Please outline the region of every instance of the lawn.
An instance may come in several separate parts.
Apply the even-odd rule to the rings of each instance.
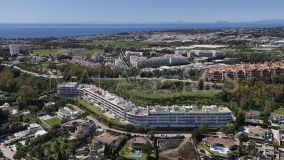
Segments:
[[[45,63],[37,65],[43,69],[48,69],[49,65],[48,63]]]
[[[91,113],[97,118],[99,118],[103,120],[101,121],[105,121],[110,124],[118,127],[121,128],[126,124],[122,122],[114,119],[110,118],[103,114],[103,111],[99,108],[79,98],[76,99],[79,104],[85,109]]]
[[[284,108],[279,108],[275,110],[274,109],[274,113],[280,114],[284,114]]]
[[[52,127],[58,125],[62,124],[61,123],[61,121],[58,117],[54,117],[45,121],[48,125]]]
[[[42,49],[38,50],[32,50],[32,53],[38,55],[48,55],[46,56],[52,55],[53,56],[57,54],[59,49]]]
[[[172,89],[170,88],[165,90],[161,89],[157,89],[154,83],[151,86],[152,82],[151,81],[139,82],[128,82],[123,80],[121,81],[113,81],[103,80],[105,81],[100,81],[100,85],[105,89],[115,93],[116,94],[141,106],[154,105],[165,105],[163,106],[172,105],[190,105],[194,104],[199,105],[204,105],[217,104],[222,105],[223,103],[220,98],[217,97],[220,92],[220,90],[207,90],[197,91],[178,89]],[[93,82],[97,85],[98,85],[98,82]]]
[[[50,55],[52,56],[57,55],[59,49],[43,49],[39,50],[32,50],[32,53],[38,55],[45,55],[49,56]],[[96,52],[100,52],[104,50],[100,49],[97,49],[97,48],[95,49],[85,49],[84,54],[85,55],[89,56],[95,53]]]
[[[146,154],[141,151],[140,150],[141,156],[142,157],[131,157],[130,155],[132,151],[132,148],[130,142],[127,142],[126,144],[119,153],[119,155],[128,159],[135,160],[146,160],[147,156]]]
[[[90,56],[97,52],[103,52],[103,50],[101,49],[85,49],[84,54],[84,55],[89,56]]]

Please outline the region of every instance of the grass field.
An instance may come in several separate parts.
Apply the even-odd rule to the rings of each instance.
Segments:
[[[284,114],[284,108],[279,108],[275,110],[274,109],[274,113],[280,114]]]
[[[32,50],[32,53],[38,55],[45,55],[49,56],[49,55],[53,56],[57,55],[58,51],[62,49],[65,49],[63,48],[59,48],[57,49],[46,49],[36,50]],[[84,55],[89,56],[95,53],[96,52],[100,52],[104,50],[97,48],[95,49],[85,49],[84,54]]]
[[[43,69],[48,69],[49,65],[48,63],[45,63],[37,65]]]
[[[52,127],[58,125],[62,124],[61,123],[61,121],[58,117],[54,117],[45,121],[48,125]]]
[[[131,143],[129,142],[126,143],[126,144],[119,153],[121,157],[124,157],[128,159],[135,160],[146,160],[147,155],[141,151],[140,152],[141,156],[139,157],[134,157],[130,156],[130,155],[132,151]]]
[[[89,56],[90,56],[97,52],[103,52],[103,50],[101,49],[85,49],[84,54],[84,55]]]
[[[38,50],[32,50],[32,53],[38,55],[45,55],[49,56],[49,55],[53,56],[57,54],[59,49],[42,49]]]
[[[145,42],[126,41],[95,41],[93,42],[86,42],[80,43],[81,45],[94,46],[110,46],[115,47],[132,48],[145,48],[149,47],[149,44]]]
[[[224,103],[218,97],[220,90],[201,90],[203,91],[197,90],[195,91],[190,89],[190,85],[188,89],[178,89],[174,88],[164,89],[157,89],[160,87],[156,87],[160,84],[151,83],[150,81],[136,82],[128,82],[124,80],[120,81],[111,81],[105,80],[100,82],[100,86],[105,89],[110,91],[124,98],[133,102],[138,105],[144,106],[151,105],[162,105],[166,106],[169,105],[201,105],[220,104]],[[98,82],[93,82],[97,85]]]
[[[97,119],[98,117],[107,122],[115,126],[120,127],[124,126],[126,124],[122,122],[108,117],[104,114],[103,115],[103,111],[99,108],[85,101],[80,99],[81,98],[77,98],[76,101],[88,111],[94,115]]]

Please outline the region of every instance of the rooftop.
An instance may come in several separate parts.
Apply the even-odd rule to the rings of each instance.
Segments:
[[[170,106],[158,106],[160,105],[152,106],[148,106],[148,108],[140,107],[142,106],[137,106],[133,103],[122,98],[116,95],[97,87],[93,85],[84,85],[85,89],[89,91],[97,94],[107,101],[109,101],[123,109],[127,112],[138,115],[145,115],[153,113],[159,113],[168,112],[172,113],[197,112],[232,112],[226,107],[220,107],[216,105],[202,106],[190,105],[192,106],[180,106],[176,105]]]
[[[220,144],[228,148],[232,147],[232,146],[236,145],[236,141],[231,137],[222,135],[211,135],[207,137],[206,140],[205,140],[207,144],[212,145],[216,145]]]
[[[265,129],[259,126],[248,126],[248,131],[253,134],[262,134],[269,131],[267,130],[269,129]]]
[[[76,87],[77,86],[77,82],[67,82],[65,83],[60,84],[57,86],[62,87]]]
[[[228,108],[224,107],[218,107],[217,105],[201,106],[192,105],[190,106],[176,106],[178,105],[170,106],[163,106],[155,105],[157,106],[152,106],[148,107],[150,113],[155,112],[171,112],[171,113],[175,112],[179,113],[177,112],[230,112],[230,110]]]
[[[94,139],[102,143],[107,144],[108,144],[108,145],[112,143],[120,138],[119,136],[115,136],[108,133],[104,133],[104,134],[94,137]]]

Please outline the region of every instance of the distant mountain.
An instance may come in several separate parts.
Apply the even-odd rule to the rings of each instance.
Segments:
[[[275,19],[273,20],[266,20],[253,22],[253,23],[264,24],[284,24],[284,19]]]

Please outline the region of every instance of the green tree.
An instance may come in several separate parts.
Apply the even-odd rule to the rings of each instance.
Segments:
[[[35,99],[37,95],[36,91],[30,86],[29,85],[26,85],[22,86],[17,94],[17,98],[16,100],[18,104],[23,105],[23,104],[25,105],[29,103],[30,101]]]
[[[248,135],[247,133],[241,133],[239,136],[240,143],[241,142],[247,142],[249,140]]]
[[[4,111],[0,109],[0,124],[2,124],[8,120],[9,116],[9,112],[8,111]]]
[[[204,90],[204,80],[202,79],[201,78],[198,82],[198,89],[200,90]]]
[[[236,113],[236,118],[235,125],[233,125],[237,128],[236,129],[238,128],[245,123],[245,114],[242,110],[238,110],[237,115]]]
[[[16,86],[16,81],[14,79],[12,71],[9,69],[5,69],[0,75],[0,89],[2,89],[2,90],[11,92],[16,90],[17,84]]]
[[[151,154],[153,149],[152,145],[149,143],[147,143],[143,145],[139,148],[144,152],[142,153],[146,153],[147,157],[150,157]]]
[[[227,123],[226,125],[221,128],[221,131],[226,134],[234,134],[235,132],[235,128],[234,124],[230,123]]]

